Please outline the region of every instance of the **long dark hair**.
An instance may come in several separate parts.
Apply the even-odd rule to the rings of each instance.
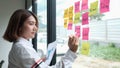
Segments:
[[[21,28],[28,17],[33,16],[36,20],[36,24],[37,22],[36,26],[38,27],[38,20],[36,15],[30,11],[29,11],[25,9],[19,9],[15,11],[10,18],[9,23],[5,32],[3,36],[4,39],[10,42],[12,42],[16,41],[19,36],[20,32],[20,28]]]

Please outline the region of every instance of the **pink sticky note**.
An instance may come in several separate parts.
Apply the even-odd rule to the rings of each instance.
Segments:
[[[82,0],[82,5],[81,10],[87,10],[88,8],[88,0]]]
[[[78,37],[80,37],[80,26],[75,26],[75,35]]]
[[[80,32],[76,32],[75,36],[80,37]]]
[[[82,40],[88,40],[89,36],[88,37],[89,33],[89,28],[83,28],[82,35]]]
[[[72,30],[72,23],[68,23],[68,30]]]
[[[75,3],[75,13],[80,12],[80,1],[76,2]]]
[[[109,10],[109,6],[110,0],[100,0],[100,13],[108,12]]]
[[[80,26],[75,26],[75,32],[80,32]]]
[[[82,25],[88,24],[88,12],[87,12],[83,14],[82,15]]]

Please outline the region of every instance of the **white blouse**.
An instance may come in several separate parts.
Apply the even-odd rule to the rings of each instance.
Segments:
[[[9,58],[8,62],[9,60],[8,68],[72,68],[72,64],[77,56],[75,53],[70,50],[68,50],[66,54],[61,58],[61,60],[54,65],[53,66],[49,66],[44,62],[40,59],[43,57],[39,56],[39,55],[34,49],[32,43],[29,41],[23,38],[19,38],[16,42],[13,43],[11,50],[9,53]],[[34,66],[39,65],[36,67]]]

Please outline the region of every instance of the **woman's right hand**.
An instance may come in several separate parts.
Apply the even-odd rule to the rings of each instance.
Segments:
[[[71,35],[70,37],[69,35],[68,45],[71,51],[76,52],[78,48],[79,42],[79,41],[78,37],[77,37],[73,35]]]

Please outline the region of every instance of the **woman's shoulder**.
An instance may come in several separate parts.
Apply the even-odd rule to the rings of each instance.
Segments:
[[[12,48],[13,49],[17,51],[19,50],[23,50],[25,48],[23,43],[19,42],[14,42]]]
[[[23,38],[19,38],[15,43],[14,41],[14,46],[17,47],[32,47],[33,46],[31,42],[30,41]]]

